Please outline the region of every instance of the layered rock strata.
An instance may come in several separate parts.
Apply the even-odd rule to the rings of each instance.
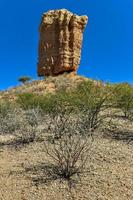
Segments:
[[[41,23],[40,28],[39,54],[38,71],[38,75],[41,76],[55,76],[61,74],[65,72],[76,72],[78,67],[80,63],[81,51],[82,46],[83,32],[87,23],[88,17],[86,16],[79,16],[72,13],[64,9],[60,9],[62,10],[52,10],[48,12],[43,14]]]

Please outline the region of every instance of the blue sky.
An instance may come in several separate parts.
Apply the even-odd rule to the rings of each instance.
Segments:
[[[18,85],[17,78],[23,75],[28,75],[36,79],[37,77],[36,70],[37,72],[38,44],[39,35],[38,30],[42,13],[52,9],[56,9],[65,8],[80,15],[88,14],[89,21],[84,33],[84,37],[82,55],[81,63],[78,72],[80,74],[94,79],[98,79],[106,81],[117,82],[127,81],[133,84],[133,0],[18,0],[0,0],[0,89],[3,89]]]

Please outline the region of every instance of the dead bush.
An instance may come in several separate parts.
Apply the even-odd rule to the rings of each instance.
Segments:
[[[22,110],[21,108],[13,108],[12,106],[12,108],[0,113],[0,134],[12,134],[14,139],[9,145],[11,145],[15,147],[21,146],[25,144],[28,144],[35,141],[38,138],[41,131],[39,127],[41,125],[43,118],[41,111],[38,107],[26,110]]]
[[[13,105],[12,105],[7,102],[0,104],[0,134],[11,134],[15,132],[15,131],[20,129],[21,127],[21,122],[22,124],[21,118],[22,120],[22,110],[18,108]]]
[[[81,118],[79,121],[79,118],[74,114],[76,113],[69,113],[69,115],[67,111],[61,110],[63,111],[49,116],[48,127],[47,132],[48,130],[48,138],[49,139],[44,142],[44,150],[51,159],[51,164],[55,166],[56,171],[53,171],[61,178],[63,178],[69,180],[74,176],[72,175],[79,175],[81,174],[85,171],[88,160],[90,158],[91,146],[93,142],[93,136],[92,132],[88,130],[86,125],[85,123],[83,127],[83,120],[81,124]]]
[[[60,139],[56,140],[53,144],[49,143],[48,141],[44,143],[44,150],[51,159],[51,164],[55,166],[56,171],[54,171],[59,177],[64,179],[69,180],[75,175],[79,176],[87,170],[86,165],[90,156],[90,151],[92,143],[92,138],[90,137],[86,137],[79,134],[76,134],[68,133],[63,135],[62,135]]]

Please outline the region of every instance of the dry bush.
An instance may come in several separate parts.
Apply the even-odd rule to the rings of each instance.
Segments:
[[[6,103],[1,103],[0,106],[0,134],[11,134],[15,132],[15,131],[20,129],[21,127],[21,122],[22,124],[21,120],[22,110],[18,108],[17,108],[13,105],[12,105],[8,102],[4,102]]]
[[[84,135],[84,129],[80,127],[80,123],[79,119],[75,117],[75,115],[69,114],[63,110],[59,112],[51,114],[47,115],[43,113],[39,108],[34,108],[26,110],[23,110],[19,108],[9,110],[8,108],[6,113],[4,110],[3,118],[4,124],[3,129],[8,131],[7,133],[13,134],[16,138],[9,144],[16,148],[22,147],[24,145],[36,141],[37,137],[44,132],[49,133],[49,135],[53,139],[44,142],[44,151],[52,158],[52,162],[54,165],[54,171],[60,178],[64,178],[68,180],[74,175],[78,175],[84,171],[90,154],[90,147],[92,143],[92,136]],[[41,130],[40,126],[44,127]],[[45,122],[47,125],[46,127]],[[14,127],[13,125],[14,122]]]
[[[14,140],[12,142],[11,140],[11,145],[18,146],[30,143],[30,142],[34,142],[35,140],[39,135],[40,131],[39,126],[41,123],[43,118],[41,114],[41,110],[39,108],[35,108],[26,110],[22,110],[21,108],[13,107],[6,107],[6,109],[4,104],[4,108],[3,106],[0,113],[0,134],[11,134],[14,136]]]
[[[67,133],[72,133],[72,132],[71,128],[73,127],[73,129],[77,127],[75,127],[73,126],[76,126],[75,121],[74,123],[74,118],[63,111],[63,110],[57,113],[53,112],[55,113],[50,113],[48,116],[48,121],[46,122],[47,124],[46,130],[48,134],[48,138],[52,140],[50,141],[53,142],[57,139],[61,138],[62,136],[63,135]]]
[[[51,159],[51,164],[55,165],[54,166],[55,171],[53,172],[56,174],[61,178],[69,180],[74,176],[72,175],[79,175],[85,172],[86,170],[86,165],[90,156],[90,151],[92,143],[92,138],[90,137],[86,137],[79,134],[74,134],[68,133],[61,136],[61,137],[52,144],[49,142],[48,141],[44,143],[44,150]]]
[[[93,141],[93,137],[92,132],[86,132],[87,127],[85,123],[83,127],[83,121],[79,120],[79,118],[75,116],[77,115],[71,113],[71,114],[62,110],[63,111],[52,115],[49,115],[48,128],[47,130],[49,134],[48,141],[47,139],[44,143],[44,150],[51,159],[51,164],[54,165],[54,173],[58,175],[61,179],[62,178],[69,180],[74,176],[72,175],[79,175],[85,171],[87,162],[90,157],[90,153],[91,147]]]
[[[108,113],[107,111],[110,106],[108,99],[110,94],[106,89],[102,87],[96,86],[91,82],[83,82],[74,92],[66,92],[68,93],[62,91],[58,97],[54,98],[55,104],[56,105],[49,115],[48,128],[50,139],[45,143],[44,148],[45,146],[45,151],[51,159],[52,164],[54,164],[56,169],[54,173],[63,178],[69,180],[75,175],[81,174],[85,171],[87,162],[90,157],[91,148],[93,141],[94,131],[104,124],[107,124]]]
[[[21,128],[15,133],[17,141],[21,143],[19,144],[24,144],[28,143],[27,144],[31,142],[34,142],[37,137],[39,134],[40,133],[39,126],[41,124],[42,120],[41,112],[39,108],[33,108],[35,109],[31,109],[24,111],[23,112],[23,124],[21,124]]]

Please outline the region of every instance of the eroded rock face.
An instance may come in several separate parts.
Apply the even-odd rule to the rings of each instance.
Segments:
[[[83,32],[88,20],[87,16],[79,16],[72,13],[64,9],[60,9],[62,10],[52,10],[48,12],[43,14],[42,19],[42,21],[40,27],[40,33],[39,52],[38,73],[39,76],[50,76],[48,75],[55,76],[61,74],[65,72],[76,72],[78,67],[80,63],[81,51],[82,46]]]

